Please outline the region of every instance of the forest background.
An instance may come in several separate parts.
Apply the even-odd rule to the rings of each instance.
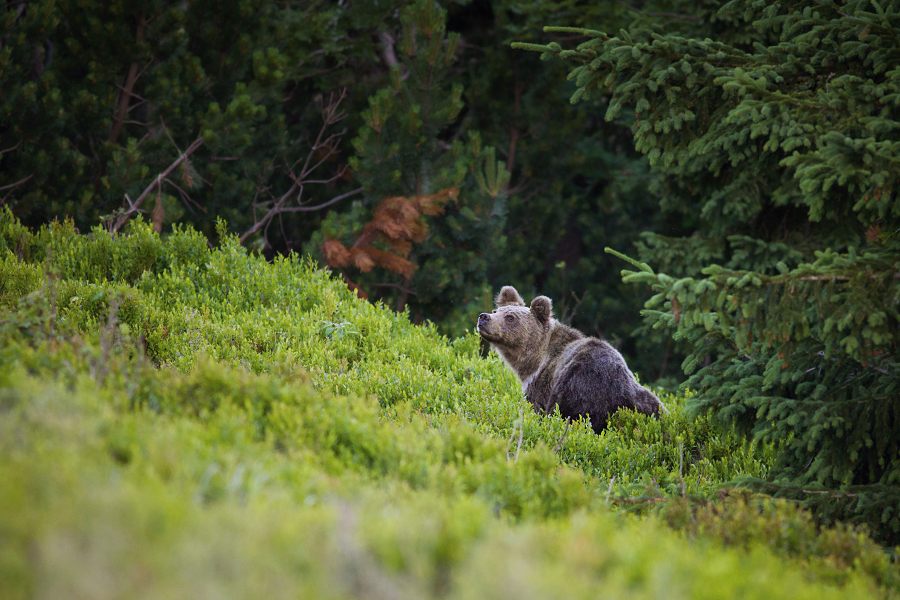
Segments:
[[[445,13],[426,9],[402,12],[408,1],[277,3],[243,2],[191,4],[102,2],[85,11],[79,3],[58,2],[32,5],[17,19],[15,10],[6,10],[1,119],[3,200],[27,226],[69,216],[83,232],[127,205],[124,195],[134,199],[197,139],[203,142],[142,205],[160,229],[185,221],[214,237],[215,221],[222,217],[247,245],[268,253],[309,252],[325,263],[342,257],[324,254],[327,239],[352,247],[385,199],[457,190],[454,198],[444,197],[420,223],[412,205],[391,254],[372,264],[359,254],[338,266],[370,299],[408,310],[415,321],[432,320],[451,336],[467,331],[502,282],[553,297],[558,315],[586,331],[607,336],[623,347],[647,379],[679,375],[678,360],[664,337],[636,333],[643,296],[639,290],[621,284],[616,260],[602,253],[604,245],[631,250],[642,232],[690,233],[685,217],[660,212],[647,163],[634,149],[627,119],[605,122],[603,101],[570,106],[564,64],[540,64],[535,55],[510,49],[511,40],[538,40],[546,23],[602,26],[616,30],[636,17],[626,6],[586,3],[448,2]],[[333,110],[330,123],[323,123],[323,110]]]
[[[891,2],[611,2],[479,0],[440,3],[372,0],[367,2],[13,2],[0,15],[0,199],[28,227],[67,217],[83,232],[100,223],[115,233],[141,211],[158,232],[188,222],[215,241],[220,218],[246,247],[264,254],[309,253],[338,272],[360,295],[435,324],[450,337],[464,334],[501,284],[551,296],[559,318],[619,346],[644,381],[675,385],[685,378],[698,395],[694,405],[760,440],[784,443],[767,491],[802,499],[820,511],[867,524],[883,541],[896,542],[900,526],[898,336],[898,106],[900,102],[900,9]]]

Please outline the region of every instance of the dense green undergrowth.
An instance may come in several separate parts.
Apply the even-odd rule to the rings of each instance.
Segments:
[[[274,597],[594,597],[598,594],[634,597],[812,597],[891,594],[898,584],[897,566],[862,532],[841,526],[821,530],[802,509],[729,487],[744,477],[765,477],[774,452],[685,413],[685,396],[664,395],[670,413],[658,420],[622,411],[599,437],[585,424],[535,414],[522,398],[518,383],[496,358],[481,359],[475,335],[449,341],[432,327],[413,326],[405,316],[359,300],[339,281],[296,256],[268,262],[247,252],[228,235],[215,250],[195,231],[178,229],[162,239],[140,222],[115,239],[101,230],[79,236],[69,224],[54,224],[32,233],[4,212],[0,220],[0,482],[0,579],[10,597],[186,597],[270,595]]]

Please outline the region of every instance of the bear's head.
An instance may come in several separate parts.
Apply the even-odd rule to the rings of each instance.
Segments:
[[[539,363],[546,348],[550,333],[552,318],[552,302],[547,296],[538,296],[533,299],[529,307],[526,307],[524,301],[512,286],[504,286],[496,298],[496,309],[490,313],[481,313],[478,318],[477,329],[482,338],[489,342],[517,373],[528,372]]]

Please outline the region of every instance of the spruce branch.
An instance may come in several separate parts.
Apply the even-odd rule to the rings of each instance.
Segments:
[[[654,274],[653,269],[646,263],[638,261],[628,256],[609,247],[605,247],[604,252],[612,255],[632,265],[640,271],[645,273]]]
[[[544,53],[556,53],[561,49],[558,44],[551,43],[549,44],[538,44],[522,42],[512,42],[510,45],[512,49],[516,49]]]
[[[546,33],[570,33],[588,37],[592,37],[604,39],[608,38],[607,34],[603,31],[592,29],[578,27],[556,26],[545,26],[542,30]]]

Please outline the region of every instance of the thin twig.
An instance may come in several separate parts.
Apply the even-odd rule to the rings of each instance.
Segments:
[[[190,209],[193,210],[191,206],[192,205],[205,214],[207,212],[205,208],[197,202],[191,198],[187,192],[173,181],[170,177],[163,182],[175,188],[178,192],[186,206]]]
[[[117,233],[134,214],[139,211],[141,205],[150,194],[161,185],[164,180],[183,162],[199,148],[203,145],[203,138],[196,138],[181,155],[154,179],[133,202],[126,194],[126,199],[129,204],[128,209],[123,213],[116,217],[110,228],[111,233]]]
[[[515,457],[514,459],[514,463],[518,461],[523,439],[524,428],[524,424],[520,422],[519,436],[517,444]]]
[[[321,210],[339,202],[345,199],[360,193],[364,190],[360,187],[336,196],[325,202],[315,205],[307,205],[291,207],[286,207],[279,212],[283,213],[310,212]]]
[[[518,438],[514,457],[510,457],[509,451],[507,451],[507,460],[512,459],[514,463],[517,463],[519,457],[524,435],[524,410],[520,408],[519,417],[515,424],[516,429],[512,432],[514,436],[517,428],[518,432]]]
[[[609,505],[614,483],[617,476],[613,475],[610,479],[608,488],[605,499],[605,504]]]
[[[378,33],[378,38],[381,44],[382,52],[382,57],[385,63],[389,68],[393,69],[400,66],[399,62],[397,58],[394,46],[395,41],[392,35],[385,31],[383,31]]]
[[[4,186],[0,186],[0,192],[5,190],[14,188],[19,186],[25,183],[33,177],[33,173],[23,178],[10,184]]]
[[[14,151],[21,145],[21,141],[20,141],[8,148],[0,150],[0,157],[7,153]]]
[[[553,452],[558,453],[561,449],[567,437],[571,423],[571,420],[567,419],[566,422],[565,428],[562,434],[558,439],[554,447]]]
[[[121,132],[125,124],[134,88],[142,70],[139,71],[140,65],[135,61],[130,64],[124,85],[122,86],[118,104],[115,114],[112,127],[108,139],[110,142],[115,143]],[[146,21],[142,15],[138,21],[135,37],[136,44],[139,45],[143,42],[144,32]]]
[[[327,134],[330,127],[344,119],[346,114],[340,111],[340,106],[348,92],[344,88],[340,93],[331,95],[322,109],[322,124],[313,143],[305,157],[297,160],[290,166],[287,174],[291,182],[290,187],[269,205],[261,218],[255,218],[256,210],[266,203],[253,203],[254,224],[239,237],[241,243],[262,230],[266,244],[268,227],[275,218],[290,213],[312,212],[322,210],[361,192],[361,187],[338,195],[324,202],[315,205],[303,204],[303,197],[307,185],[326,185],[334,182],[344,176],[347,166],[340,167],[331,177],[310,178],[315,171],[338,154],[338,146],[345,132],[343,131]],[[294,171],[300,165],[299,172]],[[293,199],[292,205],[287,204]]]

